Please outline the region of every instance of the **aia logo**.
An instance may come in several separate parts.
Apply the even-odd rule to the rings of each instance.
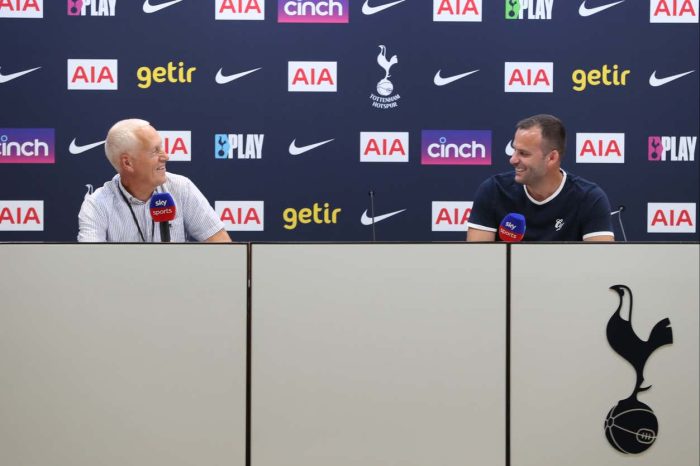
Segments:
[[[553,62],[505,62],[505,92],[520,92],[549,93],[553,92]]]
[[[264,139],[264,134],[215,134],[214,139],[215,146],[214,155],[215,159],[261,159]]]
[[[288,92],[337,92],[337,62],[322,62],[290,61],[288,64]]]
[[[264,231],[264,201],[215,201],[215,212],[224,224],[227,231]]]
[[[265,0],[215,0],[215,20],[265,20]]]
[[[114,59],[68,59],[67,64],[68,71],[67,76],[68,82],[66,87],[70,90],[118,90],[118,60]]]
[[[43,18],[43,0],[0,0],[0,18]]]
[[[648,221],[647,230],[648,233],[696,233],[696,203],[648,203],[647,212]]]
[[[650,0],[650,23],[698,23],[698,0]]]
[[[360,132],[360,162],[409,162],[409,132]]]
[[[67,14],[70,16],[116,16],[116,0],[67,0]]]
[[[466,232],[469,218],[474,203],[470,201],[459,202],[453,201],[432,201],[432,212],[431,217],[432,231],[453,232]]]
[[[278,23],[349,23],[349,0],[308,0],[304,1],[296,0],[278,0]]]
[[[576,138],[576,163],[624,163],[625,159],[625,137],[624,133],[577,133]]]
[[[433,0],[433,21],[438,22],[482,22],[482,0]]]
[[[674,162],[679,161],[695,161],[695,152],[697,141],[697,136],[650,136],[648,139],[648,161],[661,162],[670,161]]]
[[[6,201],[0,200],[0,231],[44,231],[44,202],[36,200],[14,201]]]
[[[169,157],[169,161],[177,162],[178,161],[190,162],[192,153],[191,148],[191,131],[158,131],[158,132],[162,139],[162,144],[163,150]]]
[[[505,5],[505,19],[510,20],[521,20],[525,19],[532,20],[551,20],[554,0],[506,0]]]

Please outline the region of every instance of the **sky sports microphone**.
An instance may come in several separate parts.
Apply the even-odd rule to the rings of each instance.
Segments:
[[[526,223],[525,218],[522,214],[516,213],[509,213],[504,217],[499,226],[498,231],[499,239],[505,242],[519,242],[523,240],[526,228]]]
[[[170,193],[156,193],[151,197],[150,206],[150,213],[154,222],[159,223],[160,229],[161,242],[170,242],[170,226],[169,222],[175,219],[176,213],[176,206],[173,198]]]

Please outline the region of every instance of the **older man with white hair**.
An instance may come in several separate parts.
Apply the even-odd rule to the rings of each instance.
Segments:
[[[151,197],[158,192],[169,193],[175,201],[176,215],[170,226],[170,236],[172,242],[184,242],[189,240],[213,242],[230,242],[231,240],[222,223],[204,196],[188,178],[166,172],[166,164],[169,157],[162,148],[162,138],[147,121],[139,119],[128,119],[117,122],[109,131],[105,143],[106,156],[117,172],[114,178],[85,198],[79,214],[78,242],[161,242],[160,232],[150,215],[149,204]]]

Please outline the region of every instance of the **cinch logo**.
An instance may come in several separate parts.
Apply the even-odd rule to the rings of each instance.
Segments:
[[[288,64],[288,92],[337,92],[337,62],[296,62],[290,61]]]
[[[421,165],[491,165],[491,144],[492,134],[490,130],[423,130],[421,145]]]
[[[86,59],[67,59],[67,76],[68,82],[66,87],[70,90],[118,90],[118,60]]]
[[[297,228],[298,224],[308,224],[313,223],[318,225],[329,224],[337,224],[338,216],[342,209],[338,208],[331,208],[329,203],[323,203],[322,207],[319,203],[314,203],[311,208],[304,208],[298,209],[290,208],[286,208],[283,212],[282,216],[285,223],[284,228],[288,230],[292,230]]]
[[[554,0],[505,0],[505,18],[509,20],[521,19],[547,20],[551,20]]]
[[[648,218],[647,233],[696,233],[696,203],[648,203]]]
[[[360,162],[409,162],[409,132],[360,132]]]
[[[43,18],[43,0],[0,0],[0,18]]]
[[[604,85],[605,86],[627,86],[627,77],[630,73],[630,70],[619,70],[617,63],[610,68],[604,64],[601,70],[593,69],[587,72],[582,69],[577,69],[572,73],[573,89],[578,92],[584,91],[587,85],[594,86]]]
[[[278,23],[349,23],[349,0],[278,0]]]
[[[577,163],[624,163],[625,159],[624,150],[624,141],[625,137],[624,133],[577,133],[576,138],[576,151],[577,155],[576,160]]]
[[[433,21],[438,22],[482,22],[482,0],[433,0]]]
[[[0,200],[0,231],[44,231],[44,201],[32,201],[28,200],[22,201],[4,201]]]
[[[264,138],[264,134],[215,134],[214,139],[215,148],[214,151],[214,157],[217,159],[261,159]]]
[[[698,10],[699,0],[650,0],[650,23],[698,23]]]
[[[697,137],[693,136],[650,136],[648,139],[648,160],[656,162],[659,161],[695,161],[695,150],[697,141]]]
[[[158,132],[162,139],[162,146],[164,151],[169,157],[169,161],[177,162],[178,161],[190,162],[192,154],[191,147],[191,131],[158,131]]]
[[[70,16],[116,16],[116,0],[67,0],[67,14]]]
[[[505,92],[525,92],[548,93],[553,92],[553,62],[505,62]]]
[[[473,202],[458,202],[432,201],[432,231],[467,232],[467,224],[473,206]]]
[[[172,62],[168,62],[167,67],[156,67],[151,70],[149,67],[143,66],[137,69],[137,77],[139,81],[138,87],[145,89],[149,88],[154,83],[164,83],[166,82],[175,84],[182,83],[192,83],[192,74],[198,69],[194,67],[185,68],[184,62],[180,61],[176,66]]]
[[[265,0],[215,0],[215,20],[265,20]]]
[[[55,133],[54,129],[39,128],[35,129],[22,129],[0,128],[0,163],[39,164],[51,164],[55,163]]]
[[[264,231],[264,201],[215,201],[215,212],[224,224],[227,231]]]

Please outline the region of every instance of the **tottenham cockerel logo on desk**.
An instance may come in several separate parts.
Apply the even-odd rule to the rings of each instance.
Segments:
[[[632,316],[633,302],[631,289],[624,285],[615,285],[610,288],[619,294],[619,306],[608,322],[606,332],[608,341],[613,350],[632,365],[636,373],[636,380],[634,389],[629,397],[620,401],[608,412],[604,427],[606,437],[612,447],[623,453],[630,454],[642,453],[652,445],[658,436],[658,422],[652,408],[636,399],[638,393],[648,390],[651,386],[642,387],[644,380],[643,372],[646,362],[656,349],[674,342],[669,318],[664,318],[654,326],[647,341],[638,337],[632,327]]]

